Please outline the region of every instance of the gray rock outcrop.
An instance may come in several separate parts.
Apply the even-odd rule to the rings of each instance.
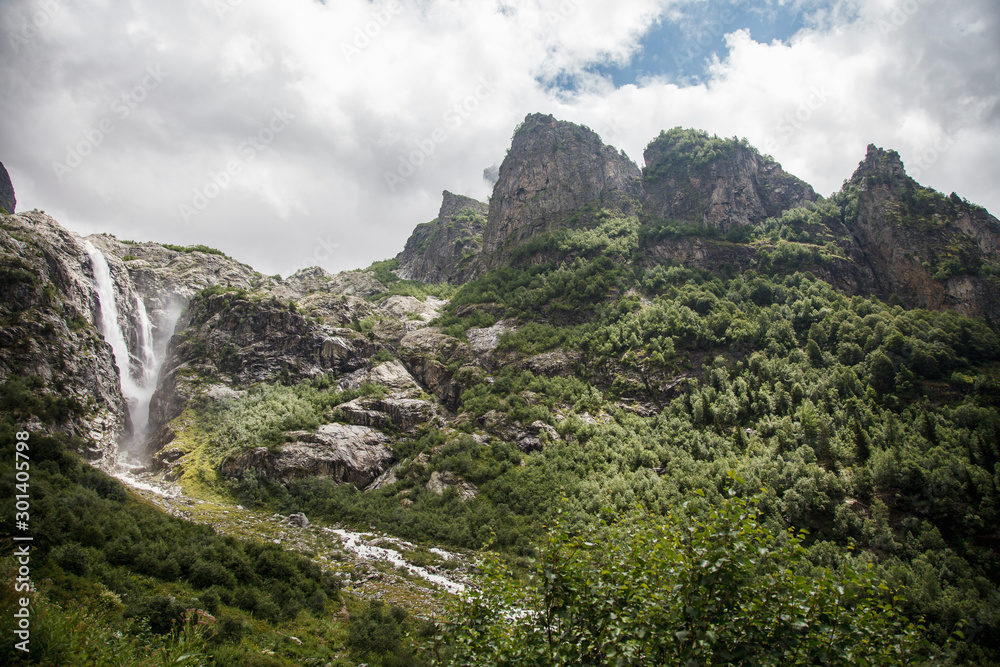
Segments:
[[[14,214],[16,206],[16,198],[12,183],[8,173],[2,163],[0,163],[0,209],[8,214]]]
[[[662,133],[644,150],[643,191],[643,218],[648,222],[668,220],[725,233],[735,227],[756,224],[785,211],[820,199],[811,186],[783,171],[779,164],[760,154],[746,143],[735,139],[720,140],[695,131],[676,129]]]
[[[325,424],[315,432],[297,431],[285,434],[291,441],[286,443],[277,451],[261,447],[234,456],[221,463],[220,472],[225,476],[239,478],[251,471],[273,481],[284,483],[296,478],[309,477],[331,478],[340,483],[351,483],[362,490],[387,470],[393,461],[392,451],[388,448],[389,438],[377,430],[359,425]]]
[[[454,194],[446,190],[438,216],[435,220],[417,226],[407,241],[403,251],[396,256],[400,263],[396,273],[401,279],[435,283],[463,283],[471,276],[472,262],[481,252],[488,208],[488,204],[469,197]]]
[[[514,249],[535,235],[570,225],[587,225],[588,207],[595,209],[603,208],[618,214],[630,214],[636,210],[641,189],[641,171],[626,155],[603,143],[597,134],[584,126],[557,120],[550,115],[529,114],[515,132],[509,152],[500,167],[499,178],[494,188],[483,238],[483,253],[478,263],[478,272],[508,264]]]
[[[983,269],[995,264],[1000,242],[1000,221],[980,207],[971,204],[954,194],[947,196],[921,186],[908,176],[898,154],[869,145],[866,156],[846,186],[856,199],[856,213],[845,218],[845,224],[856,239],[860,251],[874,273],[877,293],[884,299],[897,298],[910,307],[954,310],[964,315],[985,317],[995,323],[1000,322],[1000,283],[984,274]]]

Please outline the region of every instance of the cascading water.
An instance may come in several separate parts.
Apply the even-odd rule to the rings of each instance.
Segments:
[[[156,354],[153,337],[153,327],[141,298],[136,294],[136,312],[138,339],[138,357],[140,361],[142,375],[140,383],[141,387],[136,397],[135,407],[131,410],[134,429],[133,444],[138,445],[144,444],[147,438],[146,430],[149,418],[149,409],[152,396],[156,388],[161,364]]]
[[[137,294],[135,298],[138,326],[138,338],[140,357],[142,363],[144,384],[148,385],[150,380],[155,380],[152,376],[158,364],[155,353],[153,335],[153,327],[141,298]]]
[[[145,429],[148,422],[150,400],[155,389],[159,367],[154,350],[152,326],[140,297],[136,296],[136,305],[138,350],[135,357],[138,362],[138,377],[133,377],[131,370],[133,358],[121,329],[116,298],[116,290],[107,261],[102,252],[87,240],[83,242],[91,261],[99,303],[101,319],[100,328],[105,340],[111,345],[119,371],[121,389],[128,405],[134,431],[133,443],[141,444],[145,438]]]

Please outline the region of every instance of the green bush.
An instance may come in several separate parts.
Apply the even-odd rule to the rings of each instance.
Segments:
[[[625,518],[607,529],[574,536],[557,527],[550,537],[527,584],[514,578],[498,558],[485,559],[483,585],[457,607],[455,621],[442,633],[452,653],[446,663],[455,665],[706,664],[769,665],[867,665],[910,664],[929,657],[930,647],[901,612],[899,598],[877,580],[870,566],[848,560],[836,568],[815,568],[806,557],[802,534],[776,535],[760,523],[755,504],[734,496],[713,504],[693,503],[663,518]]]

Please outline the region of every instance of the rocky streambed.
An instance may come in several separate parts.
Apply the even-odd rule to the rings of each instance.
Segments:
[[[417,616],[432,617],[442,615],[447,597],[463,593],[470,584],[473,558],[470,554],[418,545],[375,531],[359,532],[348,527],[312,520],[299,513],[288,516],[252,509],[217,498],[207,500],[186,496],[179,485],[165,482],[157,475],[120,466],[113,474],[140,497],[174,516],[213,527],[218,533],[246,539],[266,540],[303,554],[334,574],[342,581],[344,592],[365,599],[377,599],[406,608]]]

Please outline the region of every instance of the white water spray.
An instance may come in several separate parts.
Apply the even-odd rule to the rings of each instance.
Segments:
[[[141,298],[137,294],[135,298],[138,326],[138,340],[140,359],[142,363],[144,384],[148,385],[157,367],[157,361],[154,349],[153,330],[152,324],[148,317],[145,306]]]
[[[145,431],[148,420],[150,400],[155,389],[158,366],[154,350],[152,327],[141,299],[137,295],[136,302],[138,350],[136,356],[139,368],[139,377],[133,377],[131,370],[132,357],[121,329],[116,299],[116,290],[107,261],[102,252],[86,239],[84,244],[91,261],[99,303],[101,319],[101,333],[112,348],[119,371],[121,389],[128,405],[134,431],[133,442],[140,443],[145,439]]]

